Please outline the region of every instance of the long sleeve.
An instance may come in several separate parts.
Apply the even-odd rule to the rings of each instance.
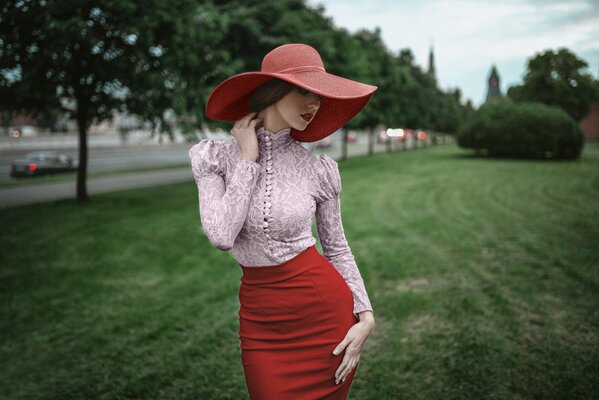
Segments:
[[[362,277],[357,266],[353,255],[346,239],[342,223],[340,205],[341,181],[338,169],[337,162],[323,153],[320,157],[321,168],[320,181],[320,189],[318,193],[315,216],[316,216],[317,229],[324,255],[339,272],[347,283],[352,293],[354,300],[354,313],[358,319],[358,313],[368,310],[373,311]]]
[[[210,139],[204,139],[192,146],[189,152],[194,178],[198,188],[199,196],[199,211],[202,228],[211,243],[219,249],[225,251],[230,250],[246,219],[248,212],[253,188],[259,175],[260,163],[243,159],[238,160],[229,179],[228,186],[225,181],[226,161],[226,155],[223,148],[224,142]]]

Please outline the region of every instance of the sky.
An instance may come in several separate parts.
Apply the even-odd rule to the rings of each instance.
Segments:
[[[433,44],[438,85],[442,90],[460,87],[464,101],[469,98],[476,107],[482,104],[486,96],[488,78],[492,65],[496,65],[500,78],[500,88],[503,95],[509,86],[522,83],[528,59],[545,50],[566,47],[589,64],[586,71],[599,80],[599,0],[423,0],[417,1],[395,0],[307,0],[307,4],[314,6],[321,3],[325,9],[324,14],[332,19],[337,27],[344,27],[353,33],[363,28],[370,30],[380,27],[383,40],[389,50],[395,53],[404,48],[410,48],[417,64],[427,70],[429,49]]]

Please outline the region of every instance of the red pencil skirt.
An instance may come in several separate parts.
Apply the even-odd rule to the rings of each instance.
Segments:
[[[350,288],[335,267],[313,245],[282,264],[269,266],[241,266],[243,271],[239,293],[239,333],[242,363],[247,387],[251,400],[293,400],[346,399],[359,362],[341,383],[335,385],[335,374],[343,359],[346,350],[335,356],[331,353],[343,339],[350,328],[360,320],[353,313],[354,302]]]

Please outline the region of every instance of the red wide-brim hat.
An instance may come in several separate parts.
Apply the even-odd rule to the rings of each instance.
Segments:
[[[249,99],[254,90],[273,79],[277,78],[320,95],[323,97],[318,110],[309,124],[302,132],[291,128],[290,135],[296,140],[302,142],[311,142],[319,140],[335,132],[362,110],[378,87],[358,82],[326,72],[321,58],[317,50],[306,44],[294,43],[279,46],[272,50],[263,58],[261,71],[245,72],[231,76],[216,86],[209,96],[205,112],[207,117],[214,120],[226,122],[234,122],[249,114]]]

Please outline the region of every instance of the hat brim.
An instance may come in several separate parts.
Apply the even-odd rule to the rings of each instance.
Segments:
[[[319,140],[333,133],[343,126],[365,107],[374,92],[379,87],[358,82],[326,72],[315,71],[292,74],[285,74],[254,72],[246,72],[235,75],[223,81],[213,90],[208,99],[205,112],[207,117],[214,120],[226,122],[235,122],[250,113],[248,106],[250,96],[256,89],[274,78],[280,79],[318,94],[323,97],[318,111],[306,128],[302,132],[291,128],[291,135],[295,140],[303,142],[311,142]]]

